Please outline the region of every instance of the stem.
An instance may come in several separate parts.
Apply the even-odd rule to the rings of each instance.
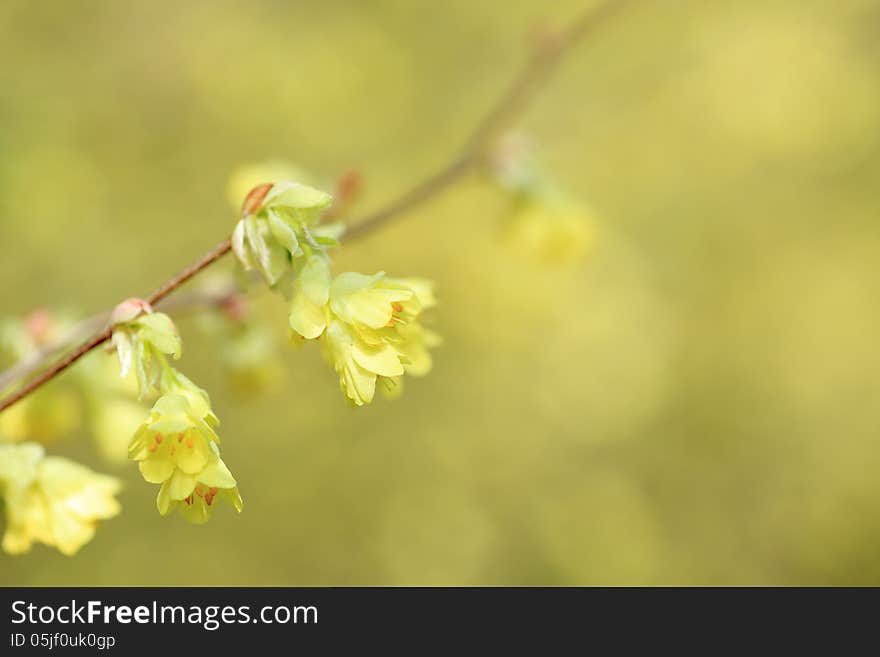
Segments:
[[[154,305],[166,297],[183,284],[219,259],[231,250],[231,240],[227,239],[211,251],[206,254],[196,262],[186,268],[177,275],[166,282],[145,299],[150,305]]]
[[[107,326],[81,344],[77,349],[61,359],[27,384],[0,402],[0,413],[33,392],[50,380],[57,376],[91,351],[108,341],[112,336],[112,326]],[[152,305],[162,300],[187,281],[220,258],[231,250],[231,241],[227,239],[197,261],[166,282],[147,297],[146,301]]]
[[[561,58],[573,45],[586,36],[632,0],[608,0],[597,7],[586,10],[564,32],[546,37],[534,50],[505,92],[492,106],[470,135],[458,156],[440,170],[419,183],[386,206],[358,221],[347,232],[347,240],[356,240],[436,196],[465,176],[483,160],[485,151],[492,141],[524,112],[539,90],[552,74]],[[24,398],[61,373],[91,351],[109,340],[112,335],[112,327],[106,326],[15,392],[0,401],[0,413]],[[200,272],[231,251],[231,241],[227,239],[205,255],[159,287],[146,300],[152,305],[162,300]],[[30,372],[35,365],[22,363],[0,374],[0,388],[18,378],[17,371]],[[57,353],[64,345],[51,348],[43,357]]]

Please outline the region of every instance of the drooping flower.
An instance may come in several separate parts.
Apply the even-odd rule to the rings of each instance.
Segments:
[[[325,356],[339,375],[341,389],[351,403],[358,406],[372,402],[377,385],[391,397],[399,393],[402,374],[424,375],[431,369],[431,358],[428,348],[440,342],[438,337],[420,324],[422,312],[435,304],[431,282],[421,279],[399,279],[387,277],[383,271],[371,276],[350,272],[340,274],[331,283],[328,269],[322,259],[310,258],[303,268],[297,281],[290,314],[290,325],[297,336],[305,340],[320,339]]]
[[[566,193],[536,165],[531,142],[521,134],[511,133],[499,140],[489,157],[489,170],[495,182],[512,197],[512,209],[504,224],[504,236],[513,249],[534,260],[544,263],[564,263],[576,261],[584,255],[592,240],[592,214],[585,204]]]
[[[515,201],[515,207],[504,228],[505,237],[514,249],[537,261],[548,263],[567,263],[576,261],[584,255],[593,240],[591,213],[583,204],[557,193],[527,193]]]
[[[118,514],[120,507],[115,498],[121,487],[120,482],[112,477],[97,474],[85,467],[63,458],[46,456],[41,446],[31,443],[0,446],[0,488],[5,502],[6,528],[2,542],[3,549],[10,554],[21,554],[30,550],[34,542],[40,542],[56,548],[65,555],[73,555],[86,543],[93,538],[99,520],[110,518]]]
[[[234,292],[231,275],[214,275],[207,278],[200,288],[220,301],[219,306],[198,314],[196,318],[198,328],[214,345],[216,357],[234,392],[244,396],[252,396],[271,388],[281,380],[284,369],[278,359],[278,345],[275,335],[262,323],[255,320],[252,308],[245,296]]]
[[[214,428],[219,422],[211,410],[207,394],[179,373],[174,372],[175,383],[164,382],[163,388],[168,391],[154,405],[149,416],[134,435],[129,446],[129,457],[138,462],[140,472],[146,481],[161,485],[157,498],[157,507],[162,515],[167,515],[177,506],[185,518],[193,522],[204,522],[209,519],[216,495],[226,499],[240,512],[242,505],[235,479],[220,457],[219,440]]]
[[[244,199],[241,218],[232,233],[232,248],[239,262],[246,271],[257,270],[271,287],[287,293],[295,275],[305,259],[314,254],[323,254],[328,247],[336,246],[341,229],[339,224],[319,224],[320,214],[332,204],[332,198],[329,194],[296,182],[286,181],[258,185]]]
[[[140,299],[128,299],[117,306],[111,315],[112,335],[112,342],[117,352],[120,364],[120,377],[125,378],[133,366],[136,373],[141,398],[158,386],[163,372],[164,355],[169,355],[178,360],[181,355],[181,340],[173,321],[165,313],[154,312],[148,303]]]

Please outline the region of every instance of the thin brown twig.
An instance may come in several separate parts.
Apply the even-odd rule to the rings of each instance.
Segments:
[[[73,351],[62,358],[35,378],[0,402],[0,412],[16,403],[64,371],[85,355],[111,339],[112,335],[112,329],[111,325],[107,325],[97,333],[89,338]],[[216,261],[231,250],[231,241],[227,239],[197,261],[166,282],[145,299],[151,305],[156,304],[166,297],[183,284]]]
[[[489,110],[470,135],[460,153],[448,164],[387,205],[353,224],[347,232],[346,239],[350,241],[361,237],[436,196],[470,172],[485,157],[485,151],[492,141],[523,113],[542,85],[547,81],[565,52],[632,0],[609,0],[582,13],[566,30],[554,35],[547,35],[534,49],[521,70],[504,93]],[[106,326],[19,389],[0,401],[0,412],[10,407],[61,373],[85,355],[109,340],[112,335],[112,327]],[[231,241],[227,239],[197,261],[166,282],[145,299],[152,305],[165,298],[185,283],[231,250]],[[59,351],[62,347],[51,350],[50,355]],[[8,374],[2,373],[0,381]]]
[[[34,351],[11,367],[0,373],[0,391],[16,381],[26,379],[45,361],[105,327],[110,318],[110,311],[105,311],[80,321],[54,340]],[[174,314],[179,311],[220,306],[240,293],[236,285],[228,285],[216,290],[197,290],[168,297],[156,304],[156,309]]]
[[[484,158],[487,147],[525,111],[543,84],[550,78],[562,56],[574,45],[632,0],[612,0],[584,12],[563,32],[545,35],[532,51],[519,73],[472,131],[459,155],[439,171],[430,176],[392,202],[356,223],[347,230],[345,236],[347,240],[357,239],[390,220],[401,216],[413,208],[436,196],[464,176]]]
[[[29,354],[17,363],[0,374],[0,392],[15,381],[24,379],[28,376],[49,358],[61,352],[72,344],[83,340],[104,326],[109,319],[109,313],[106,312],[80,321],[59,337]]]

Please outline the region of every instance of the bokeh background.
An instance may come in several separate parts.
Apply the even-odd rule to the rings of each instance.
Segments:
[[[317,349],[284,349],[287,308],[282,300],[257,293],[254,310],[277,334],[285,375],[274,389],[244,398],[232,391],[195,319],[180,320],[186,349],[180,368],[209,390],[223,423],[224,458],[236,474],[246,504],[241,516],[224,507],[202,528],[155,512],[155,487],[142,482],[133,464],[107,465],[82,429],[49,448],[124,479],[123,514],[103,524],[94,540],[72,559],[40,546],[24,557],[0,556],[0,584],[13,585],[880,584],[880,356],[877,347],[880,302],[880,4],[875,0],[646,0],[627,10],[572,52],[524,122],[547,171],[594,210],[594,241],[588,257],[572,267],[535,264],[498,241],[506,198],[484,180],[473,179],[336,256],[336,268],[435,278],[440,299],[433,326],[446,338],[429,377],[408,382],[403,399],[350,410]],[[283,157],[327,179],[352,168],[366,177],[358,211],[373,209],[444,162],[519,67],[533,26],[565,23],[583,6],[578,1],[321,2],[37,2],[2,0],[0,15],[0,315],[16,317],[44,304],[90,314],[150,289],[225,237],[236,219],[223,190],[240,164]]]

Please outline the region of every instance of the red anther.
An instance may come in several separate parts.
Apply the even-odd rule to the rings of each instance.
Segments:
[[[154,439],[157,444],[161,444],[163,441],[163,436],[159,434],[154,435]]]

